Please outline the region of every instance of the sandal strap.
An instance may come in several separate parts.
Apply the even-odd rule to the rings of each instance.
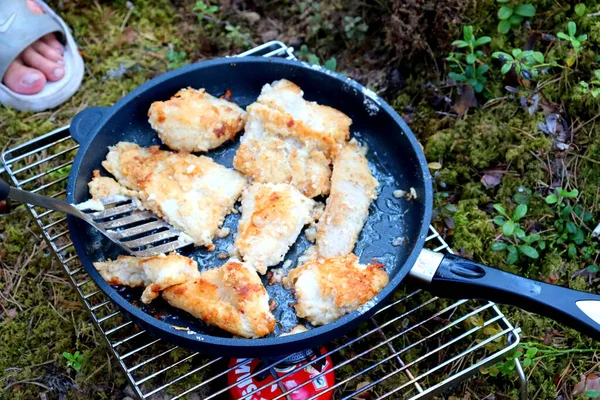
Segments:
[[[0,81],[2,80],[9,66],[26,48],[45,35],[50,33],[59,32],[65,37],[66,33],[59,22],[55,20],[53,16],[47,13],[37,15],[32,13],[29,9],[25,0],[0,0]]]

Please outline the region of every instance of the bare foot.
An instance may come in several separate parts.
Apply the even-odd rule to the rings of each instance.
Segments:
[[[3,82],[8,88],[17,93],[22,94],[35,94],[42,91],[47,81],[53,82],[62,79],[65,73],[63,56],[64,48],[56,38],[54,34],[48,34],[35,42],[26,49],[12,62],[4,75]],[[28,7],[33,14],[42,14],[43,10],[32,0],[26,0]]]

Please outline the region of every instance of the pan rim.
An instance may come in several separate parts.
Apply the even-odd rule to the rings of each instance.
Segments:
[[[198,69],[228,64],[255,64],[258,69],[260,65],[279,64],[308,70],[312,73],[321,75],[322,80],[335,79],[376,100],[380,109],[389,115],[407,137],[418,160],[417,168],[423,180],[424,192],[418,201],[424,202],[421,225],[418,236],[407,258],[387,285],[372,299],[360,308],[326,325],[314,327],[308,331],[292,335],[254,339],[222,337],[199,333],[189,334],[185,331],[175,329],[172,325],[162,321],[136,307],[121,295],[102,278],[87,255],[83,242],[77,235],[71,235],[77,225],[84,222],[77,221],[75,217],[67,216],[68,227],[75,250],[82,264],[96,285],[122,310],[145,328],[169,342],[175,337],[187,348],[215,354],[222,355],[224,347],[232,349],[231,353],[257,353],[261,350],[251,352],[252,348],[271,348],[274,353],[285,354],[285,346],[293,344],[306,348],[314,347],[314,338],[340,336],[354,328],[381,307],[387,298],[393,294],[411,269],[424,246],[430,223],[433,201],[433,192],[429,170],[424,153],[413,132],[397,112],[386,102],[363,85],[346,76],[300,61],[277,58],[255,57],[232,57],[215,59],[196,63],[161,75],[139,86],[106,110],[101,118],[89,132],[85,143],[81,143],[73,164],[67,187],[67,202],[74,203],[74,191],[79,169],[93,139],[106,122],[120,109],[136,99],[140,95],[150,88],[162,82]]]

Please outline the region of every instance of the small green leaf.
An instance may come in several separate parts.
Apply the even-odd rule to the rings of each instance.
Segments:
[[[523,17],[520,15],[514,14],[509,18],[509,22],[513,25],[519,25],[523,21]]]
[[[522,245],[520,246],[519,247],[519,251],[523,254],[530,258],[535,259],[537,259],[539,256],[538,252],[532,247],[528,245]]]
[[[518,259],[518,252],[516,248],[516,247],[511,245],[507,247],[508,252],[506,258],[506,262],[509,266],[510,265],[514,264]]]
[[[476,71],[478,76],[482,76],[483,75],[488,71],[489,71],[490,67],[486,64],[479,66]]]
[[[508,33],[511,27],[511,24],[509,20],[501,20],[498,25],[498,27],[497,29],[499,33],[504,34]]]
[[[494,209],[507,218],[509,218],[509,217],[504,208],[501,204],[494,204],[493,207]]]
[[[504,52],[497,51],[497,52],[492,53],[492,57],[500,59],[501,55],[505,60],[507,60],[511,61],[515,59],[509,54]]]
[[[518,221],[523,217],[525,216],[528,210],[528,209],[527,205],[523,204],[521,204],[517,206],[513,213],[512,221]]]
[[[571,21],[569,21],[568,24],[568,32],[570,37],[575,37],[576,31],[576,26],[575,22]]]
[[[463,31],[464,39],[468,42],[472,41],[474,39],[473,32],[473,27],[469,25],[463,27]]]
[[[578,189],[573,189],[573,190],[566,192],[568,191],[564,191],[561,193],[563,197],[568,198],[576,198],[579,194],[579,193]]]
[[[573,237],[573,241],[578,245],[580,245],[584,242],[585,238],[585,235],[582,229],[578,228],[577,229]]]
[[[545,200],[547,204],[554,204],[558,202],[558,199],[556,195],[555,194],[551,194],[546,197]]]
[[[523,366],[525,367],[529,367],[532,363],[533,362],[531,358],[525,358],[523,361]]]
[[[558,32],[557,35],[557,37],[562,39],[565,40],[570,40],[570,37],[564,33],[562,32]]]
[[[538,352],[538,348],[534,347],[530,348],[526,351],[525,356],[527,358],[531,358],[535,356]]]
[[[586,8],[585,4],[582,3],[578,3],[574,8],[575,14],[580,17],[581,17],[585,14]]]
[[[500,242],[496,242],[492,244],[491,249],[491,250],[496,251],[501,251],[506,249],[508,244]]]
[[[448,75],[448,77],[457,82],[463,82],[467,80],[465,76],[464,75],[453,72],[449,72]]]
[[[463,40],[457,40],[453,42],[452,41],[452,45],[457,47],[459,48],[463,48],[469,46],[469,43]]]
[[[546,247],[546,242],[544,241],[539,241],[538,245],[541,250],[544,250]]]
[[[515,231],[515,235],[520,239],[525,239],[526,234],[524,230],[520,228],[516,228]],[[527,242],[529,242],[528,240]]]
[[[498,18],[502,20],[506,20],[511,17],[511,16],[513,13],[513,8],[509,6],[504,5],[499,9],[498,14]]]
[[[570,233],[575,233],[577,231],[577,227],[575,223],[571,221],[568,221],[566,225],[567,231]]]
[[[495,216],[493,219],[493,221],[496,225],[501,226],[503,226],[506,222],[506,220],[501,216]]]
[[[315,65],[320,65],[320,62],[318,57],[314,54],[309,54],[308,57],[308,62]]]
[[[512,53],[512,54],[516,59],[522,52],[522,50],[517,48],[516,48],[514,49],[513,49],[511,53]]]
[[[564,219],[568,219],[573,208],[572,206],[568,205],[567,205],[563,207],[559,214]]]
[[[584,222],[588,222],[593,218],[593,214],[588,212],[584,212],[583,216],[583,220]]]
[[[576,38],[577,40],[577,41],[581,42],[586,41],[588,37],[587,34],[583,34],[581,35]]]
[[[541,52],[535,51],[532,56],[533,56],[534,60],[539,63],[544,63],[545,59],[544,55]]]
[[[337,66],[337,62],[336,58],[333,57],[329,59],[324,63],[324,67],[329,70],[334,71],[335,71]]]
[[[473,84],[472,82],[473,88],[475,91],[475,92],[479,93],[483,91],[484,87],[483,83],[479,81],[475,81]]]
[[[505,75],[506,74],[511,70],[512,64],[508,63],[505,63],[501,68],[501,73]]]
[[[513,222],[511,221],[507,221],[502,227],[503,232],[504,236],[509,236],[513,234],[515,226]]]
[[[479,38],[474,42],[474,47],[478,47],[491,42],[491,38],[488,36],[484,36]]]
[[[568,246],[568,257],[570,258],[574,258],[576,256],[577,252],[577,251],[576,247],[572,244]]]
[[[474,54],[468,54],[466,57],[466,62],[469,64],[474,64],[477,58]]]
[[[599,266],[594,264],[587,267],[587,271],[590,273],[595,273],[600,272],[600,268]]]
[[[536,11],[535,7],[533,5],[529,4],[520,4],[514,9],[514,13],[524,17],[532,17],[535,15]]]

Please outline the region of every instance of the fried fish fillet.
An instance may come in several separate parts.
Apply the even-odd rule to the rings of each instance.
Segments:
[[[264,86],[257,102],[248,107],[246,128],[234,160],[234,167],[259,183],[287,183],[297,187],[307,198],[329,193],[331,172],[330,165],[334,157],[349,137],[349,127],[352,121],[341,112],[329,107],[306,101],[300,88],[291,82],[284,80]]]
[[[266,274],[267,267],[275,265],[282,261],[289,248],[296,240],[304,225],[314,221],[313,210],[316,203],[302,194],[299,190],[288,184],[270,184],[254,183],[243,192],[242,199],[242,213],[235,242],[235,246],[242,256],[245,263],[253,267],[261,274]]]
[[[317,225],[316,243],[318,255],[326,258],[344,256],[352,252],[359,234],[368,218],[369,208],[372,201],[377,198],[378,182],[372,175],[366,158],[363,154],[360,147],[351,143],[343,148],[336,158],[333,169],[330,195],[327,200],[326,208]]]
[[[217,147],[229,140],[233,139],[238,132],[244,128],[246,112],[235,103],[210,95],[203,89],[196,90],[188,88],[178,91],[169,101],[159,101],[152,103],[148,113],[149,122],[164,143],[170,148],[174,150],[192,152],[204,152]]]
[[[264,85],[256,102],[267,106],[271,112],[267,120],[267,125],[278,131],[283,136],[298,140],[322,151],[330,158],[334,156],[344,143],[349,139],[352,120],[342,112],[331,107],[308,101],[303,98],[304,94],[300,87],[288,80],[284,79]]]
[[[100,172],[94,169],[92,181],[88,183],[89,192],[93,200],[98,200],[114,196],[125,196],[135,198],[139,197],[139,194],[135,191],[129,190],[121,185],[112,178],[100,176]]]
[[[214,249],[212,241],[227,214],[231,212],[234,205],[247,183],[245,178],[236,171],[227,168],[216,163],[208,157],[159,150],[157,146],[143,148],[133,143],[121,142],[111,147],[106,159],[102,164],[109,172],[113,174],[119,183],[131,190],[138,191],[143,206],[193,238],[194,244]]]
[[[305,318],[314,326],[327,324],[357,309],[371,299],[387,285],[389,279],[382,264],[372,264],[366,265],[360,264],[357,256],[352,253],[342,257],[325,258],[311,261],[291,271],[289,275],[283,279],[284,285],[289,289],[294,290],[298,303],[294,306],[298,317]]]
[[[211,325],[216,326],[238,336],[249,338],[261,337],[273,332],[276,321],[269,308],[269,300],[267,292],[255,270],[249,266],[235,259],[231,259],[221,267],[202,272],[199,278],[194,281],[189,281],[163,291],[162,296],[170,305],[183,310]]]
[[[149,303],[158,296],[159,292],[171,286],[180,284],[189,280],[197,279],[200,275],[197,264],[194,260],[174,253],[160,255],[148,257],[119,256],[115,261],[111,260],[104,262],[97,262],[93,263],[100,274],[109,284],[133,287],[146,287],[141,298],[144,303]]]

